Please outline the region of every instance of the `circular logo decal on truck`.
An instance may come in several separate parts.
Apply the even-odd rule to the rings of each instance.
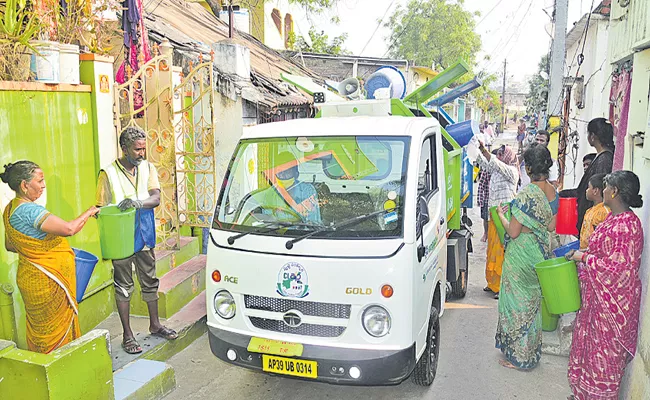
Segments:
[[[291,262],[284,265],[280,270],[277,280],[277,291],[280,295],[285,297],[302,298],[306,297],[309,293],[308,277],[306,271],[303,266],[298,263]]]

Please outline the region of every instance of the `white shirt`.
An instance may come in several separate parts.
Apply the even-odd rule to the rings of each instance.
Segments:
[[[559,167],[557,161],[558,160],[552,159],[553,163],[549,171],[549,179],[548,177],[549,182],[557,182],[559,178]]]

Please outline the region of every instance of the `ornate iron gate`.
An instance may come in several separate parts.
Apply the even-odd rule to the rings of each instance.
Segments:
[[[175,104],[180,97],[182,107],[174,111],[176,139],[176,162],[178,205],[178,216],[180,224],[195,227],[209,227],[211,219],[216,203],[216,179],[214,123],[214,113],[213,109],[214,93],[213,77],[214,72],[212,60],[205,63],[201,56],[198,64],[195,68],[190,63],[190,72],[174,90]]]
[[[213,101],[213,72],[212,62],[202,62],[195,68],[175,86],[172,68],[172,49],[167,43],[160,55],[157,46],[153,46],[155,57],[134,73],[127,67],[127,81],[115,87],[114,112],[117,135],[130,126],[141,128],[147,135],[147,158],[157,169],[161,187],[161,204],[156,209],[156,219],[158,246],[165,249],[179,249],[181,225],[203,227],[208,227],[216,201]]]

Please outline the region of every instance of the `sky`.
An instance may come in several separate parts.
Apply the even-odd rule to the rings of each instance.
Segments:
[[[464,7],[471,12],[479,11],[482,15],[475,18],[478,24],[476,29],[482,40],[482,51],[478,58],[479,69],[502,76],[504,57],[508,60],[508,79],[521,82],[528,76],[536,73],[538,63],[542,56],[548,52],[551,38],[547,32],[552,33],[551,18],[554,0],[464,0]],[[311,25],[323,30],[333,37],[345,32],[349,35],[345,45],[354,55],[381,57],[385,55],[388,48],[386,38],[390,32],[382,26],[373,34],[378,25],[378,21],[385,15],[385,23],[398,5],[406,5],[409,0],[339,0],[334,8],[323,15],[297,21],[296,32],[305,36]],[[567,31],[586,13],[594,0],[569,0],[569,20]],[[329,22],[334,15],[341,19],[338,26]],[[491,60],[484,60],[489,53]]]

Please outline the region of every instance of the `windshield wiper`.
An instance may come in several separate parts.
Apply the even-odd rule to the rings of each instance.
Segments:
[[[294,244],[300,241],[311,237],[319,233],[330,230],[330,231],[334,231],[341,228],[354,225],[362,222],[375,216],[395,211],[395,208],[387,210],[381,210],[351,218],[345,220],[333,225],[320,227],[320,228],[308,233],[290,240],[286,242],[285,246],[288,250],[292,249]]]
[[[227,239],[228,244],[232,245],[237,240],[252,233],[263,234],[269,233],[277,230],[282,228],[296,226],[302,226],[313,227],[318,225],[311,224],[307,223],[291,222],[271,221],[261,225],[257,225],[267,229],[261,230],[253,230],[246,232],[241,233],[232,236]]]

